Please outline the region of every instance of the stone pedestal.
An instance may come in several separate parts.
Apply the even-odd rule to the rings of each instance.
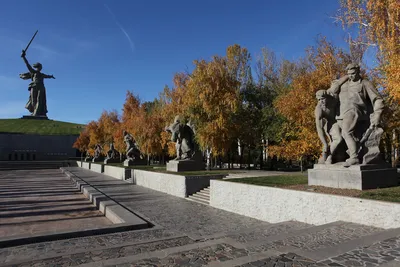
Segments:
[[[29,119],[44,120],[49,120],[47,116],[37,116],[27,115],[23,115],[25,116],[21,117],[21,119]]]
[[[125,160],[123,164],[124,166],[128,166],[143,165],[147,165],[147,160],[145,159],[136,159],[134,160]]]
[[[315,164],[313,169],[308,170],[308,185],[322,186],[334,188],[349,189],[356,189],[361,190],[372,189],[396,186],[398,185],[397,170],[385,165],[370,164],[364,165],[354,165],[347,168],[340,164],[324,165],[326,164]]]
[[[167,167],[166,170],[168,171],[175,172],[192,171],[196,171],[205,170],[205,165],[202,161],[194,160],[172,160],[167,163]]]

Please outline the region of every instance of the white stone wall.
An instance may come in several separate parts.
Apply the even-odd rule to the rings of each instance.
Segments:
[[[179,197],[186,198],[186,191],[185,176],[176,175],[164,173],[159,173],[135,169],[131,172],[133,173],[133,178],[134,184],[173,195]]]
[[[102,166],[105,166],[101,164],[91,163],[90,170],[100,173],[103,173],[104,169],[105,168]]]
[[[130,169],[128,170],[126,170],[126,168],[114,166],[106,165],[104,165],[104,174],[118,179],[123,180],[127,179],[126,174],[128,171],[130,174]],[[130,178],[129,176],[128,178]]]
[[[400,204],[340,196],[317,193],[251,185],[226,181],[210,180],[210,205],[214,207],[261,220],[276,223],[290,220],[294,220],[311,224],[318,225],[324,224],[336,221],[344,221],[384,228],[395,228],[400,227]]]
[[[89,162],[82,162],[82,166],[81,167],[86,169],[90,169],[90,167],[91,163]]]

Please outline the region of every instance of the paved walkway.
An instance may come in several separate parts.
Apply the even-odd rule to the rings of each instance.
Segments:
[[[400,266],[400,229],[387,230],[345,222],[339,222],[318,226],[309,225],[298,222],[285,222],[277,224],[271,224],[220,210],[123,182],[104,175],[77,168],[70,168],[71,172],[157,226],[152,229],[62,240],[0,249],[0,266],[165,266],[325,266]]]

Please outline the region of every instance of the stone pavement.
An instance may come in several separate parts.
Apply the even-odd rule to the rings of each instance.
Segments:
[[[338,222],[317,226],[292,221],[273,224],[234,214],[134,185],[100,174],[77,168],[68,168],[73,173],[113,199],[154,224],[154,228],[149,229],[61,240],[4,248],[0,249],[0,266],[156,266],[300,266],[394,266],[400,259],[400,229],[387,230],[345,222]]]

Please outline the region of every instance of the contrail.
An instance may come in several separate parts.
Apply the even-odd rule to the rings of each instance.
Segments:
[[[113,18],[115,22],[122,32],[126,37],[130,45],[132,52],[134,52],[135,48],[135,46],[129,35],[126,31],[118,21],[116,18],[116,17],[109,7],[105,4],[104,3],[105,8],[106,8]]]

